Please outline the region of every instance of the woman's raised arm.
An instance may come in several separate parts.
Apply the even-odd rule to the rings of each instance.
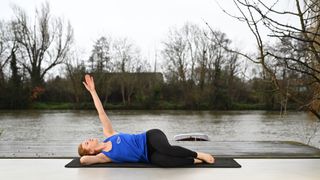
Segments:
[[[116,133],[112,127],[111,121],[109,119],[106,113],[105,112],[101,102],[99,98],[95,89],[95,87],[93,77],[87,74],[85,76],[85,81],[87,82],[83,82],[83,83],[86,88],[90,93],[93,99],[96,109],[98,112],[99,118],[103,126],[103,129],[104,135],[108,137]]]

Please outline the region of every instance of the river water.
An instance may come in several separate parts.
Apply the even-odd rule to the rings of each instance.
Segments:
[[[134,133],[140,133],[149,129],[156,128],[163,130],[169,140],[173,140],[174,135],[182,133],[199,132],[207,134],[211,141],[275,141],[279,140],[284,141],[296,141],[320,148],[320,126],[315,117],[303,112],[288,112],[288,116],[280,117],[279,112],[259,111],[156,111],[135,111],[108,111],[107,113],[112,122],[114,129],[119,132]],[[87,138],[96,137],[103,140],[102,127],[97,114],[96,110],[31,110],[11,111],[0,111],[0,142],[6,142],[27,143],[29,142],[41,144],[49,141],[54,141],[64,143],[78,143]]]

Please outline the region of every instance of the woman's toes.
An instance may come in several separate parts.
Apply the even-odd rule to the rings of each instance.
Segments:
[[[211,163],[214,163],[215,161],[214,157],[213,159],[212,157]]]
[[[203,153],[199,152],[198,155],[199,153],[199,157],[198,158],[206,162],[207,163],[214,163],[214,157],[210,154],[207,153]]]
[[[208,163],[214,163],[214,157],[213,156],[208,154],[209,158],[208,159]]]

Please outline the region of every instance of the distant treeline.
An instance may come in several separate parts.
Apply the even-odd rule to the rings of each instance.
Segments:
[[[186,109],[209,110],[227,110],[256,109],[275,110],[299,107],[287,98],[280,94],[274,86],[271,76],[262,68],[255,68],[254,72],[247,73],[249,67],[244,65],[243,58],[238,53],[228,50],[231,46],[231,40],[222,32],[200,27],[194,24],[187,23],[182,27],[170,30],[157,57],[157,62],[164,62],[160,71],[151,70],[150,65],[143,59],[137,46],[126,38],[99,37],[93,45],[90,58],[84,59],[73,46],[73,30],[70,23],[66,24],[62,20],[51,15],[49,5],[45,4],[36,12],[34,23],[30,21],[24,10],[18,7],[14,8],[15,18],[0,23],[0,66],[0,109],[32,108],[67,109],[94,109],[91,98],[82,83],[85,74],[89,73],[93,75],[98,93],[106,109]],[[302,83],[304,76],[292,70],[279,68],[279,73],[284,72],[284,76],[280,75],[278,80],[281,86],[293,89],[292,93],[296,96],[308,98],[311,90]],[[59,65],[59,74],[44,80],[52,68]],[[252,73],[252,77],[245,76]],[[291,84],[287,83],[290,78]]]
[[[163,74],[159,73],[148,73],[144,72],[132,73],[102,73],[90,72],[94,77],[96,84],[96,88],[103,105],[108,109],[184,109],[207,110],[242,110],[247,109],[264,110],[279,110],[280,106],[277,98],[277,94],[272,91],[272,85],[260,79],[256,78],[246,82],[237,77],[233,79],[231,84],[227,74],[224,70],[221,70],[221,80],[218,85],[213,86],[213,84],[208,85],[203,88],[191,81],[185,82],[175,82],[163,81]],[[17,85],[12,85],[12,81],[5,82],[5,88],[1,89],[1,99],[0,104],[1,108],[14,108],[63,109],[94,109],[91,97],[82,85],[83,77],[87,72],[83,66],[83,71],[76,72],[75,74],[70,74],[65,78],[57,76],[32,89],[28,81]]]

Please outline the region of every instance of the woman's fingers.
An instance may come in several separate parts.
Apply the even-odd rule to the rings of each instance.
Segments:
[[[82,82],[86,88],[88,91],[89,89],[89,88],[85,82]]]
[[[93,76],[91,76],[91,87],[94,89],[95,88]]]
[[[91,76],[91,82],[94,83],[93,76]]]
[[[89,90],[94,90],[94,83],[93,76],[91,76],[87,74],[85,76],[85,82],[83,82],[85,86],[87,89],[87,90],[91,91]]]
[[[88,85],[90,81],[91,80],[90,75],[86,74],[85,76],[85,80]]]

